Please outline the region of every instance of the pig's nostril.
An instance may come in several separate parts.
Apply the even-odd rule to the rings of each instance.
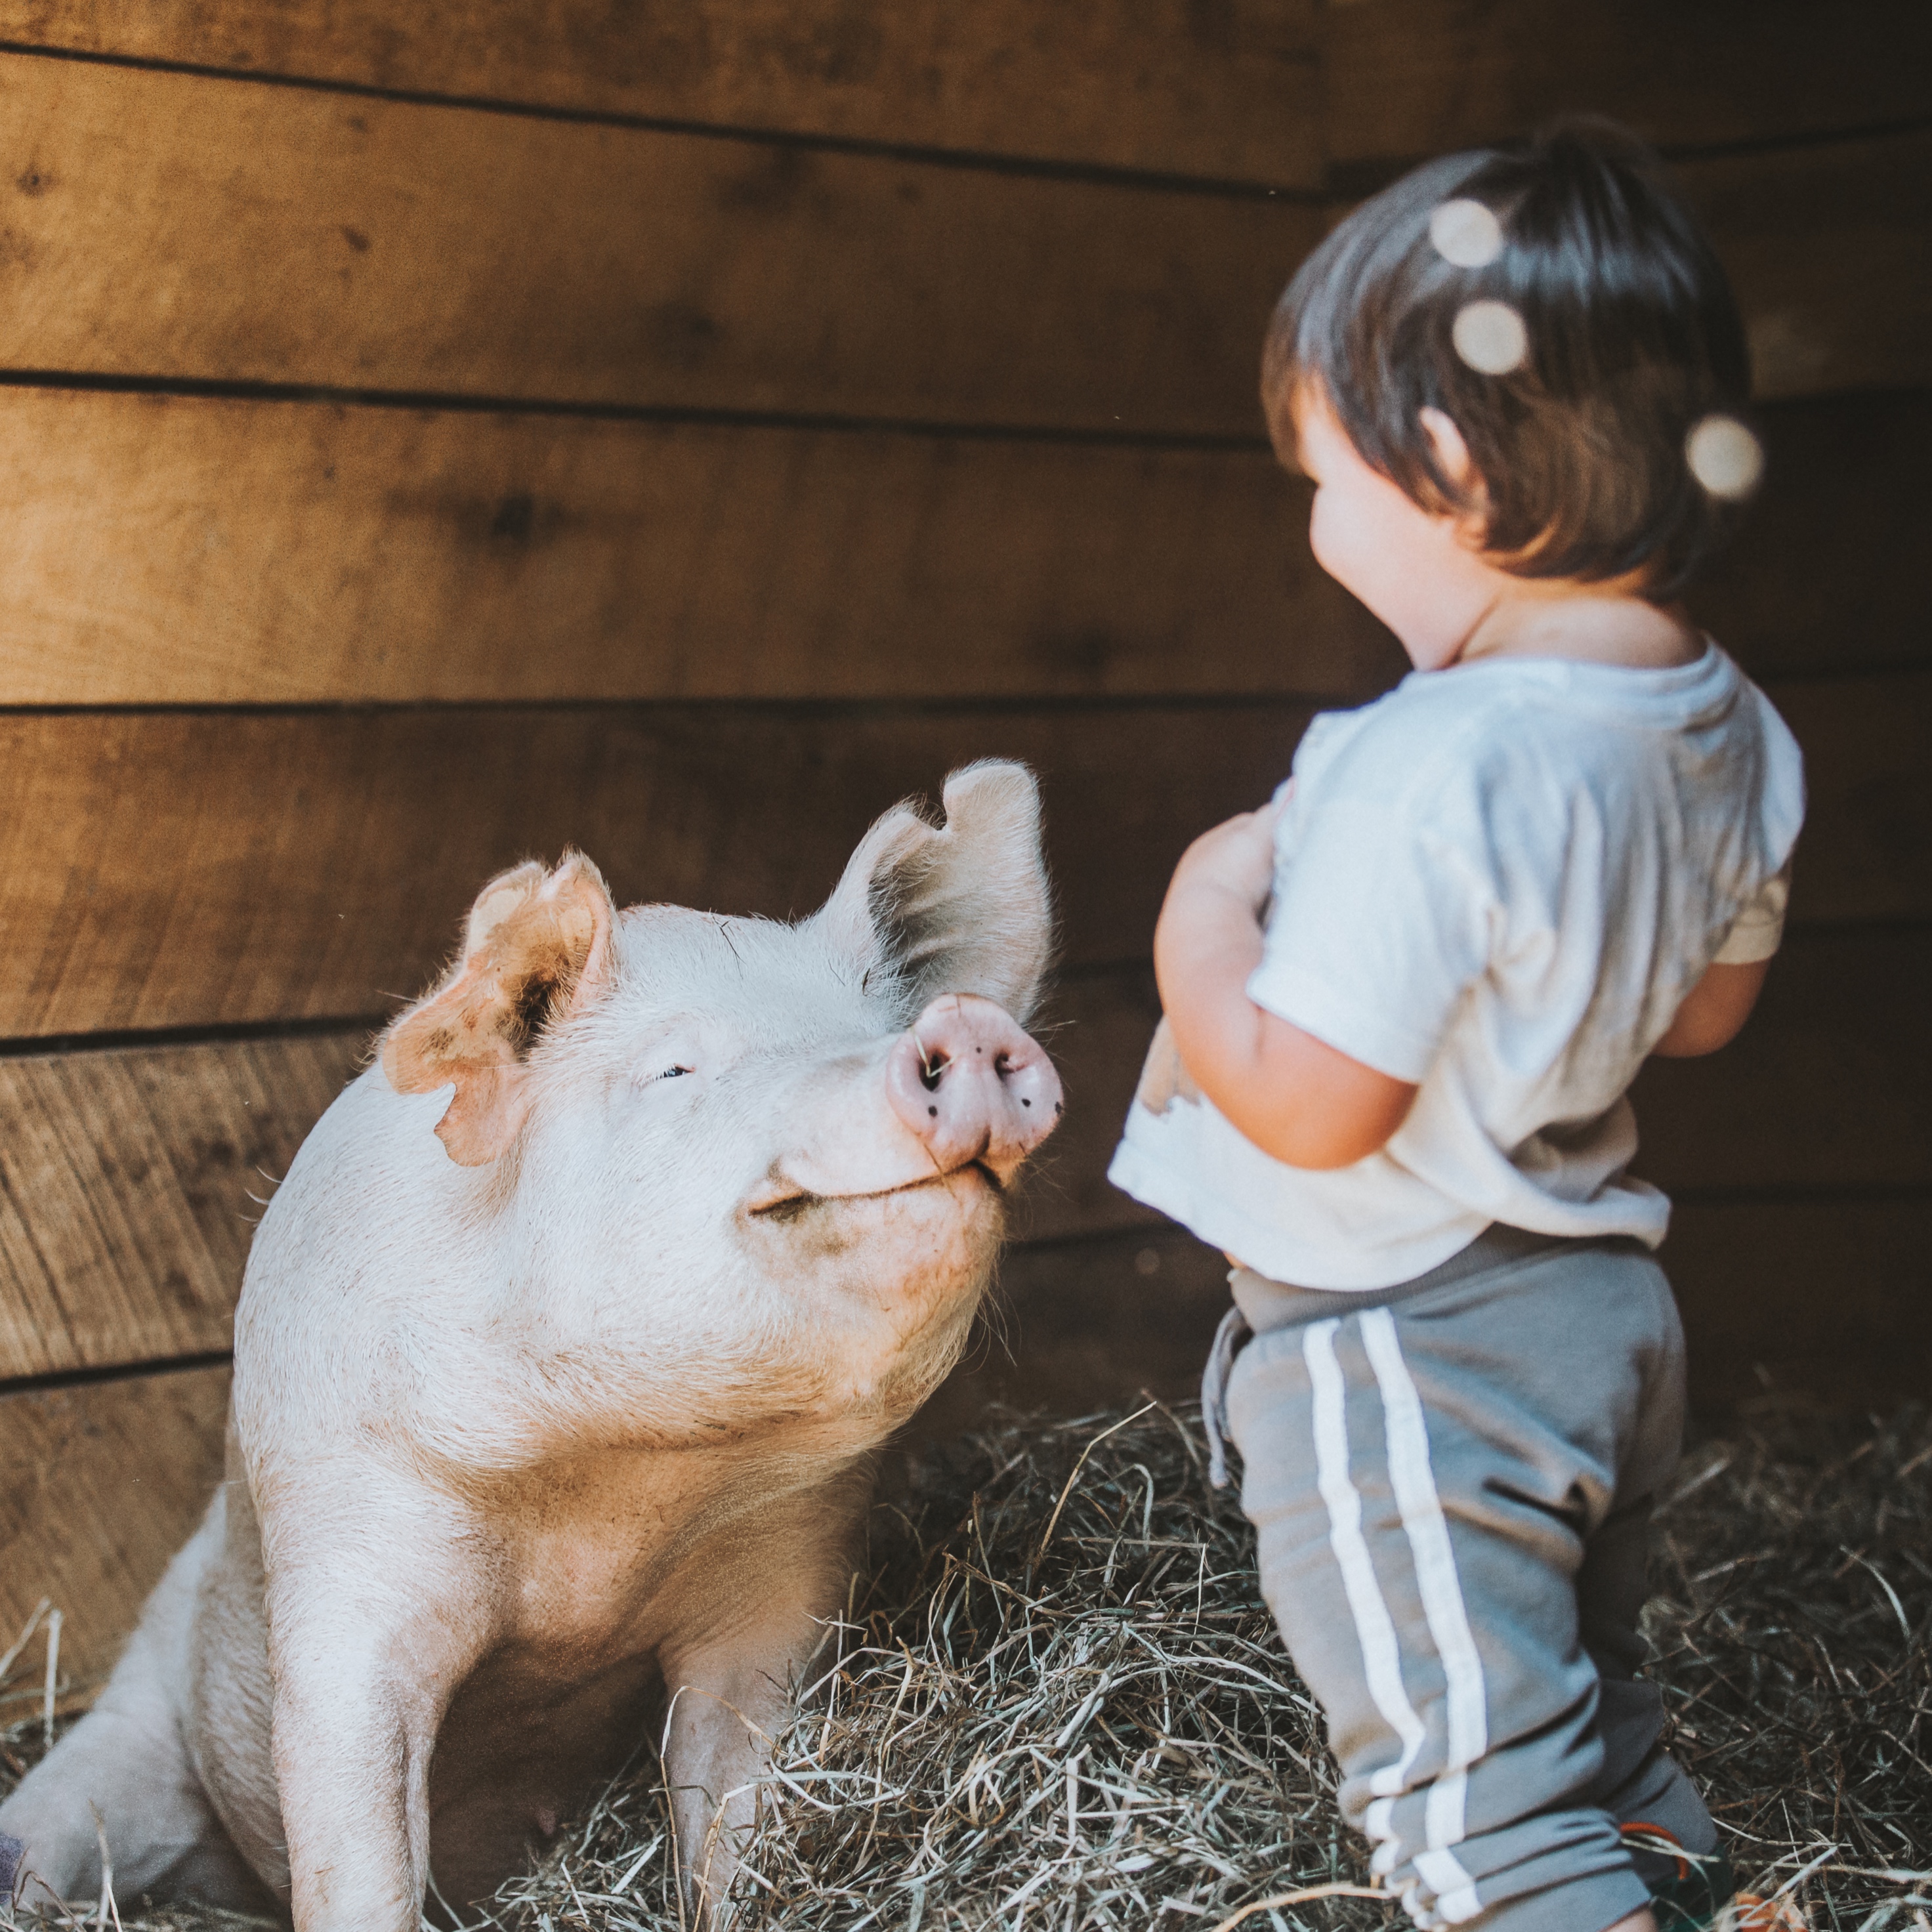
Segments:
[[[944,1052],[930,1054],[915,1029],[910,1035],[920,1057],[921,1082],[928,1091],[936,1090],[950,1064]]]

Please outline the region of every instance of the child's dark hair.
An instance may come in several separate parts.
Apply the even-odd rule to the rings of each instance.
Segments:
[[[1726,275],[1653,153],[1613,124],[1575,121],[1519,148],[1458,154],[1424,164],[1353,212],[1300,267],[1277,306],[1264,352],[1262,394],[1276,450],[1293,460],[1292,404],[1305,386],[1324,397],[1361,457],[1427,510],[1481,514],[1487,553],[1516,574],[1598,580],[1640,572],[1645,596],[1660,602],[1676,592],[1730,531],[1750,481],[1724,494],[1700,482],[1686,455],[1693,429],[1711,416],[1740,416],[1750,389],[1746,340]],[[1475,473],[1462,488],[1444,470],[1419,418],[1425,406],[1446,413],[1466,441]],[[1501,332],[1500,352],[1482,351],[1484,322]],[[1732,445],[1756,452],[1742,430],[1728,430]]]

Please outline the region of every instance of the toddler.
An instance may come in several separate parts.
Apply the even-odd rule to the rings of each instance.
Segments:
[[[1230,1254],[1233,1294],[1204,1387],[1219,1480],[1222,1431],[1240,1448],[1264,1592],[1298,1668],[1326,1710],[1346,1816],[1373,1842],[1372,1868],[1424,1928],[1475,1922],[1498,1932],[1666,1932],[1709,1922],[1732,1891],[1707,1810],[1660,1743],[1661,1700],[1638,1676],[1648,1516],[1680,1451],[1684,1345],[1671,1291],[1655,1260],[1669,1203],[1628,1170],[1637,1142],[1627,1090],[1647,1055],[1710,1052],[1744,1024],[1777,946],[1803,800],[1799,752],[1767,700],[1674,602],[1756,480],[1744,335],[1721,269],[1648,152],[1609,128],[1575,125],[1518,151],[1466,153],[1427,164],[1358,209],[1300,268],[1277,308],[1264,356],[1263,394],[1277,450],[1314,481],[1313,554],[1396,632],[1416,669],[1379,701],[1313,722],[1274,805],[1198,839],[1175,872],[1154,940],[1165,1019],[1111,1172],[1115,1183]]]

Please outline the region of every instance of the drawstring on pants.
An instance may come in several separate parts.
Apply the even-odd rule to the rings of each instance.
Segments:
[[[1216,1490],[1226,1486],[1228,1480],[1226,1442],[1227,1430],[1226,1407],[1226,1386],[1236,1354],[1253,1333],[1238,1306],[1229,1307],[1219,1325],[1203,1372],[1202,1384],[1202,1414],[1210,1452],[1209,1480]]]

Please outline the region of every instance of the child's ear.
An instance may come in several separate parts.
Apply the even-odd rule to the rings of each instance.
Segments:
[[[1419,421],[1430,443],[1436,470],[1448,483],[1462,507],[1450,512],[1457,541],[1478,553],[1486,550],[1488,535],[1487,496],[1484,480],[1477,470],[1465,439],[1453,418],[1440,410],[1425,406],[1419,412]]]
[[[1443,411],[1426,405],[1419,412],[1420,423],[1441,472],[1460,494],[1468,490],[1474,478],[1474,467],[1467,444],[1454,420]]]
[[[1288,473],[1316,481],[1302,460],[1300,429],[1304,416],[1310,409],[1322,406],[1321,394],[1306,379],[1285,384],[1273,382],[1264,364],[1262,394],[1264,416],[1276,459]]]

